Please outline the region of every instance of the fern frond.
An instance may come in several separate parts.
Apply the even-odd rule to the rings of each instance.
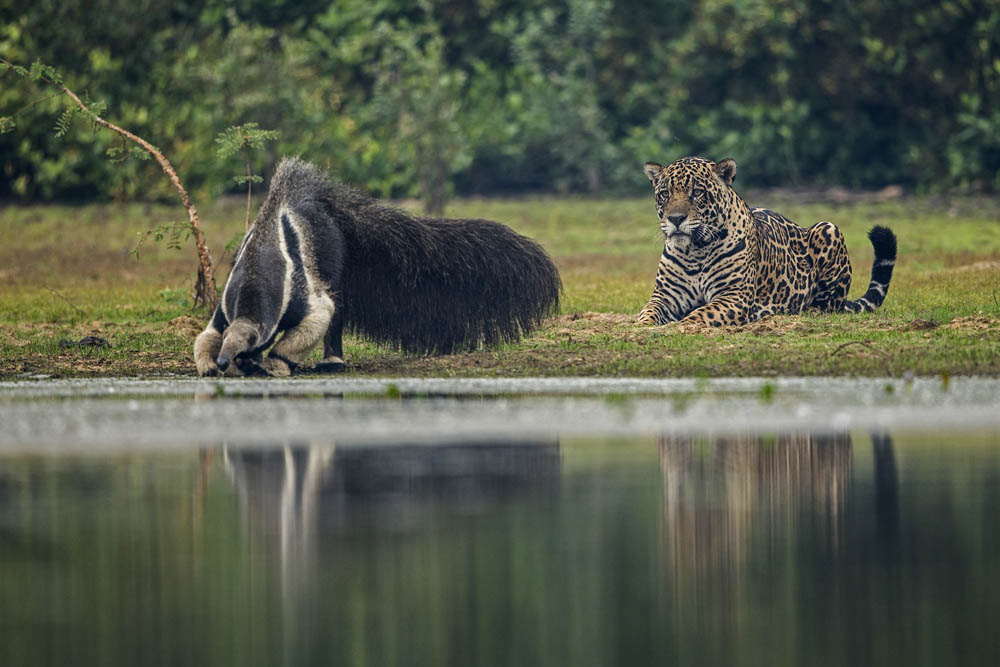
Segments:
[[[71,128],[74,118],[81,110],[77,107],[67,107],[56,121],[55,128],[55,133],[57,137],[62,137],[66,135]]]

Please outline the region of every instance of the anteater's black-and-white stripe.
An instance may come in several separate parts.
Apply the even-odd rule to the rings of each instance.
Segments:
[[[876,225],[867,233],[874,250],[874,258],[870,283],[866,293],[856,301],[845,301],[844,310],[850,312],[874,311],[881,306],[887,293],[897,255],[897,242],[895,234],[887,227]]]
[[[207,328],[196,340],[194,354],[199,375],[211,375],[235,365],[245,373],[289,374],[323,337],[324,355],[316,371],[343,370],[342,335],[344,328],[368,340],[414,353],[444,353],[515,340],[538,325],[543,317],[557,310],[561,284],[556,267],[540,245],[499,223],[478,219],[423,219],[383,204],[350,187],[330,180],[317,167],[295,158],[281,161],[262,209],[238,250],[220,305]]]

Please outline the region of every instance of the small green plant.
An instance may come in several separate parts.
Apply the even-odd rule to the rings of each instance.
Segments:
[[[765,403],[769,403],[773,401],[776,389],[775,390],[775,385],[770,382],[765,382],[760,389],[759,394],[760,400]]]
[[[242,151],[247,174],[234,177],[234,181],[238,185],[247,184],[247,204],[245,226],[245,232],[249,229],[251,205],[252,187],[254,183],[259,183],[263,181],[262,177],[253,173],[250,154],[250,150],[263,148],[265,142],[276,140],[279,135],[278,131],[260,129],[258,123],[251,122],[240,125],[231,126],[219,134],[215,141],[219,146],[217,153],[220,158],[228,158]]]
[[[186,223],[174,221],[174,222],[166,223],[152,229],[146,230],[137,234],[137,242],[134,248],[129,252],[138,260],[140,256],[140,251],[147,240],[152,237],[155,243],[159,243],[167,238],[167,246],[169,249],[180,250],[185,242],[190,238],[191,234],[190,228]]]

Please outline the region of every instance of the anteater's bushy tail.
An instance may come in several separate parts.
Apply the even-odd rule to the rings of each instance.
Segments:
[[[891,278],[897,254],[897,243],[896,236],[889,228],[876,225],[867,233],[875,251],[870,284],[865,294],[858,301],[845,301],[844,310],[851,312],[873,311],[880,307],[886,295]]]
[[[355,212],[355,229],[344,229],[347,245],[343,277],[347,327],[365,338],[413,352],[443,353],[512,341],[535,328],[545,316],[557,312],[561,281],[552,260],[539,245],[498,223],[477,219],[422,219],[373,202]]]
[[[278,169],[286,179],[303,184],[294,197],[298,211],[308,219],[338,226],[343,238],[343,269],[340,273],[338,297],[347,329],[369,340],[414,353],[442,353],[513,341],[538,326],[544,317],[557,312],[561,283],[556,267],[540,245],[499,223],[480,219],[424,219],[382,203],[348,186],[328,180],[315,166],[296,160],[286,160]]]

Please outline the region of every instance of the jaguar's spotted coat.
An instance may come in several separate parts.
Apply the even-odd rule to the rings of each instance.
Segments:
[[[799,313],[808,308],[823,311],[872,311],[880,306],[886,294],[896,256],[896,237],[890,229],[875,225],[868,234],[876,252],[870,285],[864,296],[854,302],[846,299],[852,279],[851,265],[841,230],[829,222],[821,222],[805,229],[777,213],[761,208],[750,208],[732,187],[737,163],[730,158],[717,163],[701,158],[688,156],[665,167],[655,163],[646,163],[644,171],[653,185],[657,211],[665,241],[652,296],[638,316],[641,323],[661,324],[679,320],[717,326],[743,324],[771,314]]]

